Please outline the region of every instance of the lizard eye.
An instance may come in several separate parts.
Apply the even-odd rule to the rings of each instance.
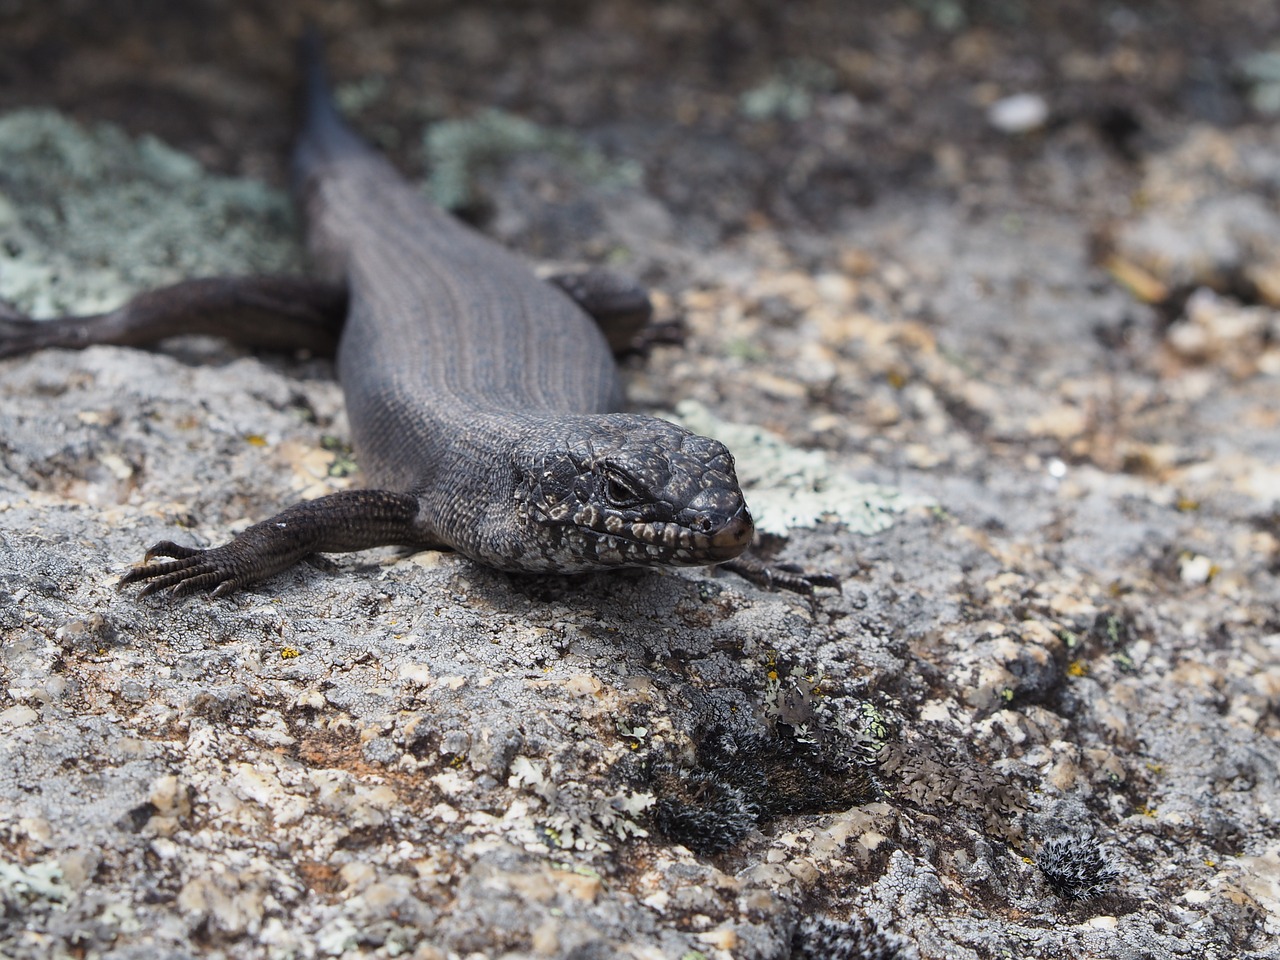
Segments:
[[[603,483],[603,490],[606,498],[611,506],[622,508],[635,506],[642,502],[644,498],[637,490],[635,482],[630,478],[614,470],[605,470],[602,475]]]

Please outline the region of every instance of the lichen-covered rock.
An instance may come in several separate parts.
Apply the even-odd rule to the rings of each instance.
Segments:
[[[701,570],[562,579],[506,577],[449,554],[384,551],[322,559],[225,601],[141,602],[114,581],[156,539],[212,544],[291,501],[356,484],[339,389],[327,363],[182,340],[155,352],[102,348],[0,361],[0,953],[7,957],[529,957],[754,960],[815,956],[1268,957],[1280,923],[1276,850],[1280,454],[1272,252],[1273,132],[1243,124],[1209,132],[1167,112],[1215,80],[1182,39],[1255,28],[1267,5],[1200,1],[1098,21],[1062,4],[1029,5],[1037,30],[985,20],[974,5],[894,5],[854,18],[835,1],[768,18],[731,0],[726,7],[602,5],[586,21],[557,7],[440,9],[427,30],[408,5],[371,16],[348,4],[334,66],[371,112],[357,121],[389,148],[422,142],[417,117],[492,103],[532,117],[531,155],[473,185],[495,216],[485,226],[543,257],[617,261],[656,283],[659,314],[683,319],[687,342],[625,365],[635,404],[706,413],[707,429],[728,429],[777,559],[841,573],[844,589],[807,602]],[[45,111],[0,115],[0,293],[39,313],[105,308],[135,290],[198,273],[300,268],[287,199],[254,178],[216,176],[159,142]],[[150,95],[191,97],[211,127],[184,131],[217,159],[283,183],[283,96],[244,64],[279,65],[284,42],[263,8],[234,0],[212,25],[194,5],[156,5],[147,24],[113,44],[56,5],[21,5],[0,31],[0,59],[23,96],[48,71],[87,118]],[[986,130],[981,111],[1018,88],[1053,90],[1052,123],[1015,139]],[[1160,89],[1135,109],[1143,135],[1074,107],[1113,89],[1142,98],[1136,75]],[[558,161],[570,126],[574,145],[644,171],[638,180]],[[171,109],[139,111],[132,128],[184,130]],[[192,36],[197,50],[235,48],[222,66],[180,61]],[[782,66],[777,50],[809,50],[820,64]],[[58,44],[28,46],[43,16]],[[1182,299],[1182,283],[1215,285]]]

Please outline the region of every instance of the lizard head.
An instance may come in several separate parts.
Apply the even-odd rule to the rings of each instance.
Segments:
[[[723,444],[653,417],[618,414],[556,420],[554,429],[527,433],[516,463],[515,499],[526,531],[547,546],[547,569],[584,570],[599,566],[707,565],[730,560],[745,551],[755,530],[736,477],[733,457]],[[529,569],[541,559],[526,555],[519,566]]]

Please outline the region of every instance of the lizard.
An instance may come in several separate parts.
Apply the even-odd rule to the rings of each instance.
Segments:
[[[161,540],[121,578],[120,585],[143,583],[140,595],[227,594],[274,575],[310,555],[394,545],[451,550],[503,571],[564,574],[619,567],[721,565],[758,584],[811,594],[817,586],[839,586],[835,577],[768,565],[744,553],[753,538],[754,524],[736,477],[733,456],[722,444],[659,418],[624,412],[621,382],[605,332],[620,346],[650,314],[646,292],[597,270],[543,281],[517,256],[430,202],[338,114],[317,37],[303,39],[304,119],[293,158],[294,191],[304,212],[308,247],[320,277],[201,278],[143,294],[107,314],[36,321],[7,307],[0,311],[0,357],[51,347],[83,347],[96,343],[138,345],[181,333],[208,333],[255,346],[334,351],[356,455],[369,486],[296,503],[218,546],[204,549]]]

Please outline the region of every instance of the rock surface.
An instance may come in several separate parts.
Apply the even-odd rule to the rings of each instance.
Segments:
[[[490,233],[545,260],[610,259],[653,282],[662,316],[683,318],[688,343],[627,364],[635,404],[729,427],[733,447],[788,536],[764,543],[784,560],[841,573],[845,589],[809,603],[705,571],[541,579],[503,576],[449,555],[386,550],[319,560],[227,600],[139,601],[113,583],[153,540],[216,543],[287,503],[355,484],[340,390],[323,358],[256,356],[204,340],[175,341],[159,351],[100,348],[0,360],[0,956],[821,958],[825,957],[1273,957],[1280,930],[1280,315],[1276,266],[1280,132],[1237,112],[1210,64],[1193,90],[1176,87],[1183,32],[1202,29],[1254,53],[1280,26],[1255,6],[1186,4],[1178,21],[1080,23],[1037,4],[1038,28],[944,17],[944,4],[870,10],[852,34],[835,2],[782,23],[733,2],[724,8],[601,6],[583,22],[565,10],[371,16],[339,3],[326,15],[346,104],[411,173],[425,116],[465,119],[491,105],[539,123],[471,185]],[[0,294],[37,313],[100,309],[134,291],[196,273],[299,269],[283,177],[286,65],[268,57],[288,27],[242,9],[225,20],[199,6],[128,27],[107,47],[83,24],[54,67],[18,87],[72,112],[13,110],[0,117]],[[1054,90],[1047,127],[1014,137],[984,127],[987,106],[1025,89]],[[1139,74],[1133,138],[1076,104]],[[175,75],[172,55],[204,32],[214,52],[233,37],[244,59]],[[17,49],[54,28],[32,12],[16,18],[0,57],[23,80]],[[433,150],[503,142],[501,115],[486,115],[480,141],[459,126]],[[242,120],[209,133],[192,116]],[[102,81],[71,103],[75,77]],[[181,117],[164,95],[200,105]]]

